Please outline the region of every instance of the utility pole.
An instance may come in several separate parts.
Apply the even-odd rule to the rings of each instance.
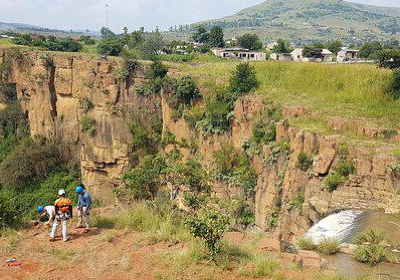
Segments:
[[[106,25],[108,29],[109,27],[109,18],[108,9],[109,5],[107,3],[106,5]]]

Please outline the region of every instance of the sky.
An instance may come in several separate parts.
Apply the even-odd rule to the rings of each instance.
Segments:
[[[0,0],[0,22],[15,22],[31,24],[49,28],[54,28],[66,30],[83,30],[88,29],[96,31],[107,24],[107,17],[106,6],[108,3],[109,27],[116,32],[121,31],[125,25],[130,30],[134,30],[143,26],[148,30],[153,30],[157,25],[163,30],[167,29],[171,26],[227,16],[247,7],[263,2],[262,0]],[[400,0],[350,0],[353,2],[377,5],[392,6],[400,7]]]

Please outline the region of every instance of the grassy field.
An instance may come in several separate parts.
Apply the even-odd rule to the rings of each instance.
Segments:
[[[306,117],[293,120],[294,124],[324,133],[326,129],[326,118],[331,116],[340,117],[356,120],[368,127],[373,128],[400,129],[400,101],[394,101],[385,94],[388,89],[392,79],[391,71],[378,68],[374,65],[357,64],[333,65],[306,63],[300,63],[267,61],[253,63],[258,75],[260,85],[255,94],[263,95],[280,105],[305,106],[308,113]],[[238,62],[232,61],[215,62],[197,61],[189,64],[169,63],[169,67],[181,75],[193,75],[199,82],[204,94],[206,95],[219,90],[227,84],[229,77]],[[312,113],[318,111],[318,118],[309,118]]]

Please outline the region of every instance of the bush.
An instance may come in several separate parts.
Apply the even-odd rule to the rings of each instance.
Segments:
[[[370,230],[366,230],[359,233],[355,236],[354,241],[355,244],[362,245],[366,243],[373,244],[378,244],[382,243],[385,239],[386,237],[385,235],[381,230],[377,229],[368,229]]]
[[[331,192],[332,192],[337,189],[339,185],[343,183],[346,180],[338,173],[334,172],[325,179],[323,188]]]
[[[246,196],[250,196],[253,195],[257,184],[258,177],[247,156],[245,153],[240,153],[234,150],[233,146],[224,146],[222,150],[214,152],[213,156],[216,166],[216,179],[226,181],[233,186],[237,186],[242,188]]]
[[[388,90],[388,95],[392,97],[392,98],[396,100],[400,98],[400,69],[397,69],[393,71],[393,81],[391,85],[389,92]]]
[[[389,256],[389,254],[385,247],[381,245],[376,244],[372,244],[370,245],[362,245],[357,248],[354,252],[354,256],[355,260],[359,262],[368,264],[372,266],[376,265],[380,262],[387,260]]]
[[[37,143],[29,139],[24,139],[18,147],[14,150],[11,153],[0,165],[0,180],[3,186],[9,188],[19,188],[23,187],[28,183],[32,181],[39,181],[44,179],[52,168],[61,164],[64,163],[60,152],[56,144],[48,142],[44,143]]]
[[[122,40],[121,39],[112,37],[113,38],[105,38],[100,41],[97,46],[97,50],[99,54],[104,55],[118,56],[122,51],[124,45]]]
[[[232,74],[229,83],[229,88],[231,92],[236,94],[237,98],[244,95],[255,89],[260,85],[257,79],[256,74],[255,68],[248,63],[240,63],[236,68],[236,69]]]
[[[320,253],[326,255],[332,255],[337,253],[340,252],[340,244],[338,241],[331,239],[324,239],[316,246],[316,250]]]
[[[355,172],[355,167],[352,161],[348,160],[340,160],[338,164],[334,170],[341,176],[343,177],[347,177]]]
[[[250,205],[244,200],[240,200],[238,207],[234,210],[234,217],[241,226],[242,224],[245,228],[255,223],[255,215],[254,211]]]
[[[18,101],[12,101],[7,104],[5,109],[0,112],[0,134],[5,138],[9,137],[13,137],[22,138],[30,135],[29,124],[26,114],[22,110]]]
[[[182,117],[184,110],[190,108],[195,104],[193,103],[202,97],[196,83],[194,81],[191,76],[186,76],[178,80],[172,80],[172,92],[168,100],[168,104],[174,111],[174,119],[175,121]]]
[[[231,120],[232,118],[231,111],[228,104],[219,101],[214,99],[206,103],[206,106],[203,119],[197,123],[197,127],[202,131],[204,138],[210,135],[215,134],[219,134],[226,131],[229,131],[231,127]]]
[[[305,250],[312,251],[316,250],[317,246],[315,245],[311,239],[305,238],[303,238],[298,241],[298,245],[301,250]]]
[[[131,115],[130,119],[130,123],[129,127],[131,136],[131,144],[134,152],[138,153],[139,155],[146,154],[156,154],[158,150],[159,145],[161,142],[162,122],[157,114],[151,115],[151,116],[142,112],[136,112]]]
[[[151,81],[155,80],[158,78],[163,78],[167,75],[168,71],[168,68],[159,61],[156,61],[152,63],[146,74],[147,78]]]
[[[311,156],[309,156],[303,152],[298,155],[298,161],[296,165],[299,168],[303,171],[307,171],[312,164],[313,164],[313,160]]]
[[[93,119],[87,116],[83,116],[80,122],[81,127],[81,131],[87,133],[91,136],[95,135],[96,131],[96,120]]]
[[[150,198],[155,196],[158,190],[161,180],[160,176],[164,173],[167,166],[165,159],[159,156],[146,156],[140,164],[136,167],[130,171],[124,174],[123,180],[127,188],[133,191],[133,199],[145,199]]]
[[[224,233],[228,230],[229,226],[229,218],[221,213],[217,210],[213,208],[207,208],[200,211],[199,215],[193,215],[188,217],[185,223],[189,231],[194,237],[198,237],[202,239],[212,258],[215,260],[215,257],[220,250],[219,243]]]

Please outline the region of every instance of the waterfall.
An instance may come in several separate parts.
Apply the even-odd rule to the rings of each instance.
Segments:
[[[305,238],[312,240],[314,244],[319,244],[322,240],[327,239],[334,239],[341,243],[349,242],[354,234],[358,229],[358,222],[364,212],[360,211],[346,210],[329,216],[323,219],[316,224],[309,230],[305,236]]]

